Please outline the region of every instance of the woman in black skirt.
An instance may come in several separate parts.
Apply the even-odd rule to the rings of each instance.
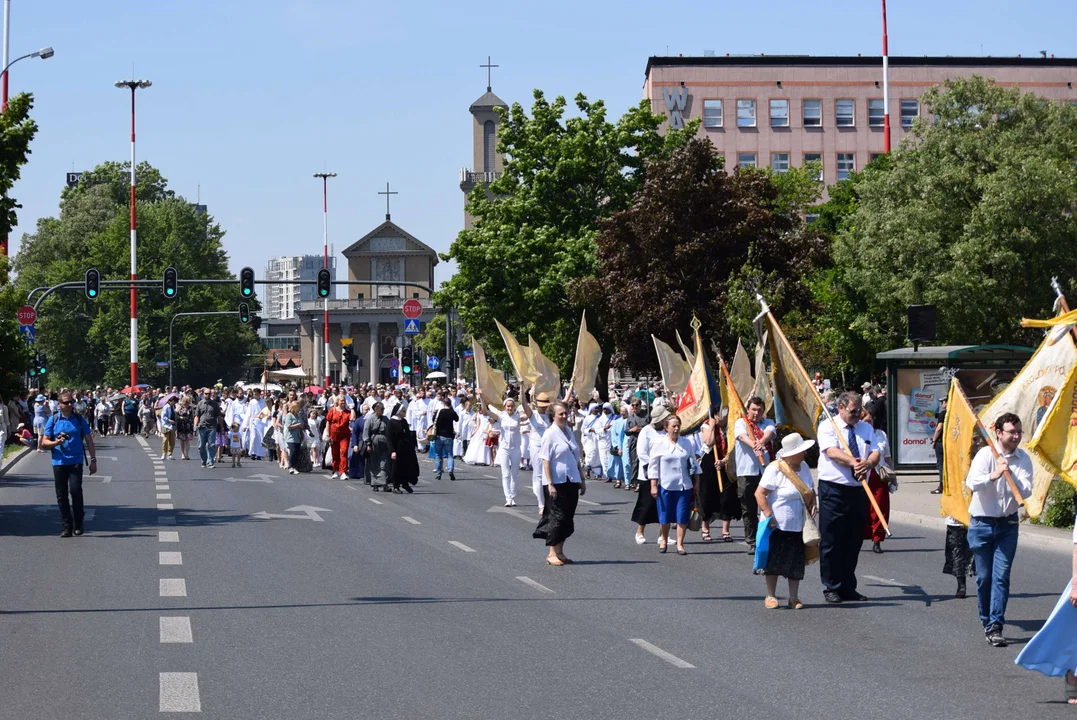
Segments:
[[[966,597],[966,578],[975,575],[975,566],[968,542],[968,528],[953,517],[946,516],[946,530],[943,573],[955,576],[957,583],[955,598],[962,599]]]
[[[722,521],[722,536],[724,542],[733,542],[730,532],[730,521],[741,516],[741,508],[736,483],[727,475],[727,466],[729,458],[726,433],[728,417],[728,410],[723,408],[719,417],[708,419],[701,428],[701,436],[702,444],[700,462],[702,472],[697,501],[697,506],[702,515],[701,539],[705,542],[711,542],[710,523],[717,519]]]
[[[549,550],[546,561],[551,566],[561,566],[574,563],[563,552],[564,541],[574,533],[574,517],[579,498],[586,493],[586,486],[580,470],[580,449],[568,421],[568,409],[564,403],[554,402],[549,407],[550,427],[543,435],[540,453],[543,465],[544,503],[542,517],[532,537],[544,539]]]
[[[419,467],[416,450],[417,443],[415,435],[405,419],[408,403],[401,402],[396,406],[394,416],[389,420],[386,436],[390,458],[390,477],[393,487],[392,492],[396,494],[413,493],[412,486],[418,483]]]
[[[812,440],[805,440],[797,432],[784,437],[776,460],[766,467],[755,494],[755,498],[764,517],[772,529],[769,542],[769,549],[764,571],[767,593],[764,607],[776,610],[779,606],[776,594],[778,576],[787,577],[789,589],[788,607],[801,610],[804,606],[798,599],[799,582],[803,579],[806,563],[803,533],[805,522],[805,497],[786,473],[794,475],[807,492],[808,510],[815,516],[815,502],[811,470],[804,461],[805,452],[816,443]]]
[[[658,406],[651,411],[650,424],[641,429],[636,448],[639,467],[639,482],[636,501],[631,518],[637,525],[635,536],[636,543],[641,545],[645,543],[644,532],[646,524],[659,524],[656,496],[652,496],[650,482],[646,481],[649,450],[650,446],[661,438],[666,419],[672,415],[665,406]]]

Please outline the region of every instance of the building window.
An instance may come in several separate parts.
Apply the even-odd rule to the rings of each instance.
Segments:
[[[839,127],[851,127],[855,125],[855,104],[853,99],[839,99],[835,101],[836,125]]]
[[[885,111],[883,99],[868,99],[868,123],[869,127],[884,127],[884,119]]]
[[[703,125],[707,128],[721,128],[723,125],[723,113],[722,100],[718,99],[706,99],[703,103]]]
[[[364,299],[364,294],[363,292],[359,292],[357,296],[358,299],[360,300]]]
[[[851,173],[856,170],[855,157],[855,153],[837,153],[837,180],[840,181],[847,179]]]
[[[875,160],[883,155],[883,153],[870,153],[869,156],[869,164],[875,161]]]
[[[771,158],[771,169],[777,173],[783,173],[789,170],[790,157],[788,153],[772,153]]]
[[[413,293],[413,299],[418,299],[419,297],[419,293],[415,292],[417,293]]]
[[[818,127],[822,125],[822,101],[819,99],[805,99],[803,102],[802,114],[803,125],[806,127]]]
[[[823,182],[823,174],[822,153],[804,153],[803,157],[805,166],[812,162],[817,163],[818,168],[816,176],[816,181]]]
[[[491,120],[487,120],[483,126],[483,171],[487,173],[495,171],[496,138],[496,128],[495,123]]]
[[[770,102],[770,123],[771,127],[789,127],[789,101],[786,99],[772,99]]]
[[[738,153],[738,168],[752,168],[756,167],[756,153]]]
[[[738,127],[756,127],[756,100],[737,100],[737,123]]]
[[[903,128],[911,128],[916,117],[919,117],[919,102],[915,99],[902,99],[900,102],[901,124]]]
[[[810,213],[805,215],[804,219],[806,224],[810,224],[816,221],[819,217],[819,213]]]

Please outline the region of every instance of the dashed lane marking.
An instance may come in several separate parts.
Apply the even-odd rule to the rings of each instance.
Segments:
[[[157,493],[156,498],[158,500],[171,500],[172,498],[171,493]]]
[[[411,524],[416,525],[421,525],[421,522],[411,517],[407,516],[403,516],[402,519]]]
[[[630,639],[631,642],[680,669],[694,669],[695,666],[642,639]]]
[[[159,531],[158,534],[159,538],[159,542],[179,542],[179,535],[178,531]]]
[[[198,675],[192,672],[162,672],[159,676],[159,712],[201,712],[201,707],[199,694]]]
[[[182,565],[182,552],[171,552],[161,551],[159,554],[159,565]]]
[[[163,578],[159,580],[159,597],[187,597],[187,590],[184,578]]]
[[[528,577],[524,576],[517,576],[516,579],[525,584],[537,590],[555,595],[555,591]]]
[[[175,509],[173,503],[157,503],[157,511],[171,510]]]
[[[594,506],[600,506],[600,503],[596,502],[590,501],[580,498],[578,501],[579,503]]]
[[[476,552],[475,550],[457,541],[447,541],[452,545],[466,552]]]
[[[161,643],[193,643],[193,638],[190,618],[185,616],[173,617],[163,616],[159,618],[159,634]]]
[[[104,475],[102,476],[98,476],[101,478],[101,482],[104,483],[111,483],[112,479],[112,476],[108,475]]]
[[[160,525],[176,525],[176,519],[174,515],[158,515],[157,523]]]
[[[893,579],[887,579],[871,575],[862,575],[864,579],[870,580],[896,587],[911,587],[911,586],[898,582]]]
[[[379,505],[385,504],[381,501],[371,497],[372,498],[367,498],[373,503]]]

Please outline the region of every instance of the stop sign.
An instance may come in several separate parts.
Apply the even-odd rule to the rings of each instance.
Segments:
[[[402,306],[402,311],[404,316],[409,319],[416,319],[422,314],[423,308],[420,302],[415,299],[407,299]]]
[[[35,309],[31,306],[25,305],[18,310],[17,317],[21,325],[31,325],[35,323],[37,316]]]

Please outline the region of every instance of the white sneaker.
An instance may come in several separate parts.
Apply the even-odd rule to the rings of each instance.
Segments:
[[[644,536],[637,534],[635,536],[635,540],[636,544],[641,545],[646,543],[646,540]]]
[[[166,459],[166,455],[162,454],[160,457],[160,458],[162,461]]]
[[[329,479],[337,479],[337,475],[335,473],[329,475]]]

